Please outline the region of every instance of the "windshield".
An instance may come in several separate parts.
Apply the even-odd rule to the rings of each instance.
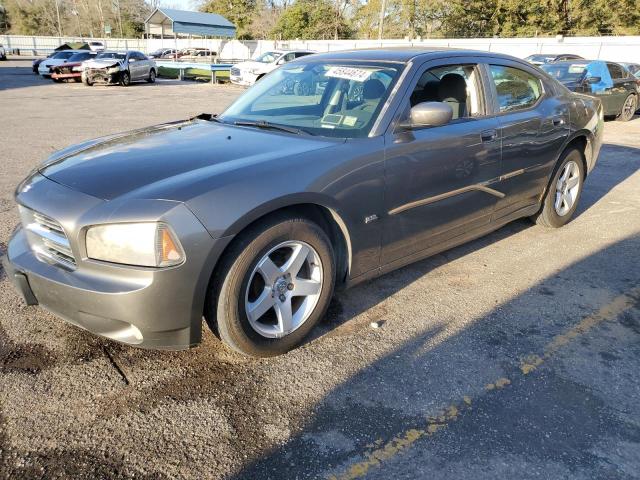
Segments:
[[[67,59],[74,55],[76,53],[74,52],[70,52],[62,51],[64,52],[59,52],[53,55],[51,58],[58,59]]]
[[[102,53],[101,53],[95,58],[100,59],[104,59],[104,58],[108,59],[111,58],[120,60],[124,60],[126,56],[124,53],[106,52]]]
[[[368,63],[356,64],[314,62],[310,63],[284,65],[261,80],[231,105],[219,118],[225,122],[265,122],[299,129],[310,134],[345,138],[364,137],[368,135],[398,75],[400,66],[389,64],[372,65]]]
[[[536,54],[526,57],[526,60],[530,61],[547,62],[548,62],[554,59],[554,57],[552,56],[540,54]]]
[[[76,53],[69,57],[68,60],[70,62],[80,62],[88,59],[92,57],[93,56],[89,53]]]
[[[564,63],[560,64],[546,64],[539,67],[557,80],[564,82],[578,81],[582,79],[586,71],[586,64],[582,63]]]
[[[271,63],[275,61],[281,54],[276,52],[266,52],[254,59],[254,61],[264,63]]]

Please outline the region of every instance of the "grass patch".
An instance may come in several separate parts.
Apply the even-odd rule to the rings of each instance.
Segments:
[[[199,81],[211,81],[211,72],[207,70],[194,68],[188,68],[184,70],[184,78]],[[158,67],[158,77],[171,78],[177,79],[179,76],[179,68]],[[215,73],[218,81],[229,81],[229,71],[220,71]]]

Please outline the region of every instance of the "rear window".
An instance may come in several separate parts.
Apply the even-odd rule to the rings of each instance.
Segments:
[[[587,64],[583,63],[564,63],[562,64],[547,64],[540,67],[541,68],[552,77],[561,82],[565,82],[580,81],[585,75]]]

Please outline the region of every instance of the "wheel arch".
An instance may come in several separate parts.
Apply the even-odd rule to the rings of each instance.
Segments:
[[[585,179],[588,174],[589,169],[588,167],[591,160],[592,151],[592,141],[590,137],[592,134],[587,130],[581,130],[574,133],[565,144],[561,150],[554,163],[554,165],[548,177],[546,186],[540,195],[539,200],[542,201],[550,187],[553,178],[559,166],[564,154],[570,149],[577,148],[581,153]],[[587,150],[590,150],[591,152],[587,154]]]

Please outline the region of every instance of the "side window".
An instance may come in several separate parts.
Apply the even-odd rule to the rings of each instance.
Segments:
[[[619,79],[620,79],[627,76],[623,74],[622,67],[619,65],[611,63],[607,63],[607,67],[611,76],[612,80]]]
[[[497,65],[490,65],[491,76],[495,84],[500,112],[514,111],[528,108],[534,105],[543,94],[543,90],[541,81],[538,77],[523,70],[516,68]]]
[[[424,102],[443,102],[449,104],[453,110],[453,119],[478,116],[482,114],[482,107],[480,83],[477,65],[473,64],[454,64],[445,66],[435,67],[427,70],[423,73],[410,97],[411,106]]]
[[[310,52],[296,52],[295,54],[295,58],[298,58],[306,56],[312,53]]]
[[[290,61],[294,59],[295,58],[295,54],[293,52],[291,53],[287,53],[283,58],[283,62],[285,63]]]

